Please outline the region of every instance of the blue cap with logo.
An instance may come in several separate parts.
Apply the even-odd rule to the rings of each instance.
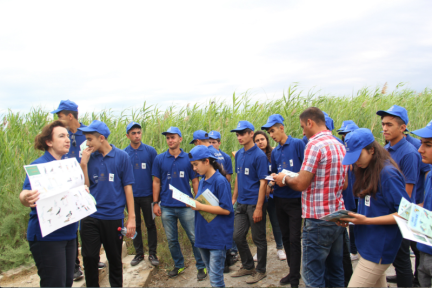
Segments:
[[[392,107],[385,111],[384,110],[380,110],[376,112],[377,115],[382,116],[390,115],[399,117],[403,120],[406,125],[410,122],[409,121],[407,110],[403,107],[397,105],[393,105]]]
[[[347,124],[349,125],[345,126],[344,130],[339,130],[338,134],[340,135],[342,134],[351,132],[357,129],[359,129],[359,127],[355,124]]]
[[[202,145],[198,145],[192,149],[189,153],[189,160],[191,161],[202,160],[200,159],[211,158],[216,159],[216,158],[210,151],[207,146]]]
[[[375,139],[372,133],[369,129],[365,128],[359,128],[348,134],[345,139],[346,154],[342,162],[343,165],[350,165],[355,163],[359,159],[362,149],[369,145],[375,141]]]
[[[127,125],[126,129],[126,133],[130,132],[128,131],[135,127],[137,127],[142,128],[140,124],[136,122],[131,122]]]
[[[325,118],[325,122],[326,126],[330,131],[334,130],[334,124],[333,120],[327,113],[323,111]]]
[[[220,139],[221,139],[221,135],[220,132],[216,131],[212,130],[214,131],[210,131],[209,134],[209,139],[215,139],[213,140]]]
[[[269,117],[266,124],[261,127],[261,129],[268,129],[275,125],[275,124],[279,123],[283,125],[284,118],[279,114],[274,114],[270,116]]]
[[[343,122],[340,129],[336,130],[338,131],[336,132],[343,131],[348,124],[354,124],[356,123],[352,120],[347,120],[343,121]]]
[[[169,127],[167,131],[161,133],[162,135],[171,134],[178,134],[181,138],[182,136],[182,135],[179,128],[172,126],[170,127]]]
[[[56,114],[64,110],[73,111],[79,112],[78,111],[78,106],[75,102],[68,100],[61,100],[61,101],[57,109],[49,113]]]
[[[110,131],[108,127],[105,123],[98,120],[94,120],[90,125],[86,127],[78,128],[78,130],[79,130],[86,133],[96,132],[102,135],[106,138],[110,135]]]
[[[432,121],[430,121],[426,126],[426,127],[413,131],[411,133],[422,138],[432,138]]]
[[[240,132],[246,129],[252,129],[250,130],[254,131],[254,127],[249,121],[241,120],[240,122],[239,120],[237,127],[229,132]]]
[[[198,130],[193,133],[193,140],[188,144],[192,144],[195,142],[193,141],[200,140],[208,140],[209,138],[209,136],[207,132],[203,130]]]

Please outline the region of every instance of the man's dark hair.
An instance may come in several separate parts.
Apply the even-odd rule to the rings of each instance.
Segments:
[[[61,113],[67,116],[70,114],[72,114],[75,119],[78,120],[78,112],[76,111],[67,110],[63,110],[58,113]]]
[[[246,133],[251,134],[249,133],[254,132],[249,128],[247,128],[241,131],[238,131],[236,132],[242,136]]]
[[[309,107],[300,114],[300,120],[303,122],[307,122],[308,118],[318,124],[324,124],[325,122],[325,116],[324,114],[319,108],[315,107]]]
[[[381,120],[383,120],[384,117],[388,116],[393,117],[398,124],[399,126],[400,124],[400,126],[405,124],[406,126],[406,123],[399,117],[394,115],[388,114],[383,115],[381,116]]]

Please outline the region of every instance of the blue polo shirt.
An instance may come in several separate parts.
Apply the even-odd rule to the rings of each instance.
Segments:
[[[392,225],[355,225],[355,243],[360,254],[364,259],[378,264],[382,260],[381,264],[389,264],[394,262],[402,240],[402,236],[397,224]],[[370,205],[366,207],[364,198],[359,198],[358,203],[358,213],[372,218],[391,214],[397,212],[402,198],[409,200],[409,197],[405,189],[405,183],[403,175],[392,165],[385,165],[380,174],[381,185],[378,185],[378,190],[375,197],[370,196]]]
[[[260,186],[260,180],[265,178],[268,172],[268,159],[264,152],[255,145],[253,147],[246,151],[242,147],[235,155],[235,162],[237,174],[238,195],[237,202],[240,204],[256,205],[258,201],[259,190]]]
[[[233,209],[230,184],[225,177],[220,174],[217,170],[209,179],[205,180],[204,178],[200,180],[197,196],[198,197],[205,191],[208,189],[219,199],[219,206],[224,209],[230,211],[230,215],[217,215],[209,224],[204,218],[199,211],[195,211],[195,247],[209,249],[226,250],[231,248],[233,240],[234,222],[234,213]]]
[[[425,209],[432,211],[432,176],[430,172],[426,177],[425,184],[425,197],[423,207]],[[432,255],[432,247],[430,246],[419,243],[417,243],[417,247],[419,251]]]
[[[343,198],[345,207],[346,210],[350,210],[352,211],[356,209],[355,197],[354,196],[353,192],[353,188],[355,180],[354,172],[348,167],[348,174],[347,172],[348,178],[348,185],[347,189],[343,190],[342,193]]]
[[[31,208],[27,231],[27,241],[63,241],[72,240],[76,238],[76,233],[78,226],[78,222],[73,223],[59,229],[49,234],[42,238],[41,230],[37,213],[36,208]],[[43,155],[30,164],[42,164],[57,160],[47,151],[45,151],[44,155]],[[32,190],[28,176],[27,175],[23,185],[23,190]]]
[[[424,163],[420,160],[420,170],[419,179],[416,185],[416,189],[415,202],[417,204],[423,203],[425,194],[424,191],[424,186],[426,173],[430,171],[432,167],[428,164]],[[412,137],[411,136],[407,134],[406,136],[406,140],[414,146],[417,150],[417,152],[421,145],[421,141],[419,139]]]
[[[172,198],[172,190],[169,189],[169,183],[173,186],[190,197],[193,198],[189,181],[198,177],[197,173],[193,169],[189,159],[188,154],[181,149],[180,153],[176,158],[170,154],[168,150],[156,156],[152,169],[152,175],[160,179],[161,185],[160,197],[161,201],[160,205],[170,207],[187,207],[184,203]]]
[[[414,184],[411,199],[415,201],[417,185],[416,185],[419,179],[420,171],[420,167],[421,157],[415,147],[407,141],[404,136],[398,143],[391,147],[389,142],[385,147],[388,151],[393,159],[398,165],[400,169],[405,177],[405,182],[408,184]]]
[[[111,144],[112,149],[105,157],[99,152],[97,151],[91,154],[88,164],[88,173],[90,184],[90,193],[95,198],[97,211],[89,217],[91,217],[103,220],[116,220],[124,218],[124,211],[126,203],[126,197],[124,189],[125,186],[134,184],[134,175],[130,159],[127,153]]]
[[[127,146],[124,150],[129,156],[133,168],[133,172],[135,180],[135,183],[132,185],[134,197],[145,197],[153,195],[152,180],[152,169],[154,161],[157,155],[156,149],[151,146],[141,143],[137,149],[132,148],[131,145]]]
[[[231,157],[226,153],[219,149],[219,151],[222,155],[225,161],[224,166],[223,166],[227,175],[228,173],[229,175],[233,174],[232,161]]]
[[[81,130],[77,130],[76,133],[72,133],[69,129],[68,131],[70,140],[70,148],[68,153],[61,158],[63,159],[72,158],[76,158],[78,162],[79,164],[81,160],[80,149],[80,145],[87,139]],[[72,135],[75,135],[76,146],[73,146]],[[81,124],[79,128],[88,127],[80,122],[80,124]]]
[[[272,150],[271,157],[271,172],[278,174],[284,169],[294,172],[299,172],[304,158],[305,143],[301,140],[289,136],[284,145],[279,145]],[[277,197],[282,198],[301,198],[302,192],[291,189],[289,186],[280,187],[275,183],[273,195]]]

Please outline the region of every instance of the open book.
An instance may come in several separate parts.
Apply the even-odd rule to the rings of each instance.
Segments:
[[[214,206],[219,206],[219,199],[208,189],[206,189],[200,196],[195,199],[202,204]],[[203,211],[199,211],[199,212],[208,223],[210,223],[217,215]]]

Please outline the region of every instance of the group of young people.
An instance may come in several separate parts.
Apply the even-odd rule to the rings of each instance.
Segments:
[[[154,148],[142,142],[142,126],[134,121],[126,126],[126,136],[131,143],[123,151],[108,142],[110,131],[105,123],[95,120],[88,127],[78,122],[78,105],[65,99],[54,112],[59,119],[45,126],[35,139],[35,148],[46,152],[32,164],[44,163],[75,156],[82,168],[89,191],[96,200],[97,212],[81,220],[79,225],[86,286],[98,286],[99,250],[103,244],[109,263],[109,278],[111,286],[122,286],[121,238],[116,228],[126,226],[128,238],[138,232],[133,242],[136,254],[130,265],[138,265],[144,258],[141,224],[141,210],[147,229],[149,260],[155,266],[159,264],[157,256],[157,233],[153,216],[161,217],[174,265],[168,276],[175,277],[184,271],[185,265],[178,239],[178,221],[184,229],[192,245],[197,269],[197,279],[202,280],[209,276],[212,287],[225,287],[224,276],[238,251],[242,264],[240,269],[231,273],[231,277],[249,276],[245,283],[254,284],[266,277],[267,253],[266,216],[268,212],[280,260],[287,260],[289,273],[280,280],[280,285],[298,286],[301,277],[307,287],[385,287],[387,281],[396,281],[399,286],[413,287],[418,281],[421,286],[430,286],[432,278],[432,248],[403,239],[394,219],[402,198],[432,210],[430,165],[432,161],[432,121],[424,128],[411,132],[422,140],[410,136],[407,129],[408,117],[407,110],[394,104],[390,109],[377,111],[382,123],[385,146],[379,144],[369,129],[359,127],[351,120],[344,121],[338,132],[342,139],[333,136],[334,123],[329,115],[315,107],[309,107],[300,114],[300,122],[305,138],[297,139],[286,134],[284,119],[280,114],[271,115],[258,132],[249,121],[242,121],[232,130],[242,148],[235,153],[235,180],[230,179],[233,173],[231,157],[220,149],[222,135],[217,131],[194,131],[191,143],[196,146],[187,153],[180,148],[183,137],[179,128],[171,127],[164,132],[168,149],[159,155]],[[27,237],[41,280],[41,286],[72,286],[73,279],[81,275],[77,254],[77,223],[70,224],[42,238],[35,207],[40,193],[31,189],[27,177],[19,197],[23,205],[31,208]],[[353,211],[350,216],[336,223],[319,220],[324,216],[342,209]],[[196,200],[194,208],[173,198],[170,185]],[[195,199],[209,190],[219,202],[218,206],[206,205]],[[258,252],[253,257],[246,239],[249,229]],[[410,247],[416,256],[416,272],[411,272]],[[385,272],[393,262],[397,275],[386,278]],[[354,272],[350,261],[356,258],[360,260]],[[267,134],[279,145],[272,149]],[[88,147],[80,152],[80,145],[85,139]],[[209,220],[202,212],[217,215]],[[129,219],[124,223],[124,208]],[[290,172],[299,173],[295,178]],[[266,179],[271,174],[273,181]]]

